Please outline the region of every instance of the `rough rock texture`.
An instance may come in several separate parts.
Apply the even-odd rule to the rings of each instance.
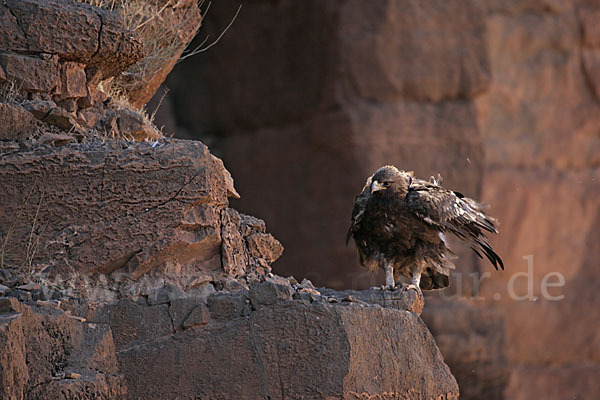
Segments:
[[[87,313],[88,320],[110,325],[114,334],[118,361],[125,378],[129,398],[238,398],[242,399],[275,398],[354,399],[381,396],[385,398],[427,399],[431,398],[452,399],[458,397],[457,386],[425,326],[416,314],[399,309],[384,308],[366,303],[343,300],[343,293],[336,297],[302,293],[287,285],[265,282],[251,288],[233,293],[216,293],[209,296],[206,303],[197,298],[182,298],[163,304],[151,306],[126,300]],[[411,292],[397,295],[407,303],[418,301]],[[161,376],[160,380],[148,379],[153,376]]]
[[[362,2],[347,0],[329,2],[280,0],[246,5],[236,24],[216,49],[177,67],[167,82],[179,133],[211,141],[234,175],[242,198],[235,206],[262,216],[287,248],[276,270],[339,288],[362,288],[381,283],[358,267],[353,249],[343,245],[353,198],[373,169],[389,162],[424,177],[441,173],[445,184],[493,205],[489,212],[500,220],[502,234],[492,239],[508,270],[484,276],[478,296],[470,274],[487,272],[462,252],[449,292],[440,297],[478,298],[448,308],[430,297],[424,313],[460,383],[463,398],[527,398],[539,393],[548,398],[594,398],[600,362],[597,352],[599,318],[595,308],[600,290],[595,267],[598,258],[597,231],[599,203],[600,129],[600,39],[597,1],[574,0],[422,1],[398,0]],[[534,255],[532,301],[513,301],[506,292],[513,273],[528,271],[527,256]],[[220,2],[205,21],[206,32],[220,32],[236,6]],[[557,271],[565,277],[565,286],[549,288],[551,295],[566,295],[562,301],[546,301],[540,288],[545,275]],[[526,278],[515,279],[515,293],[527,295]],[[445,312],[458,313],[455,330]],[[473,345],[482,351],[476,358],[469,352]],[[486,323],[473,322],[480,315]]]
[[[43,123],[40,129],[29,129],[29,136],[37,138],[39,134],[50,133],[52,129],[91,136],[90,129],[140,139],[156,139],[155,129],[146,129],[141,133],[135,134],[126,130],[120,131],[118,126],[107,130],[103,124],[106,106],[103,102],[107,99],[108,81],[138,62],[144,55],[143,45],[135,33],[128,30],[122,18],[114,12],[71,0],[26,0],[22,1],[8,0],[0,4],[0,20],[3,28],[0,34],[0,101],[17,109],[20,114],[27,110]],[[27,127],[25,118],[23,125],[17,126],[12,137],[2,136],[9,139],[25,139],[19,127]],[[97,115],[94,119],[86,118],[86,113]],[[14,128],[10,124],[6,129]]]
[[[258,269],[263,276],[270,269],[269,264],[281,255],[282,247],[265,229],[265,224],[227,207],[227,196],[237,196],[231,177],[220,160],[213,156],[202,143],[171,140],[164,140],[154,145],[119,142],[67,145],[60,147],[38,147],[0,155],[0,200],[3,204],[0,225],[11,230],[6,247],[5,259],[27,260],[30,264],[44,266],[44,274],[63,279],[99,279],[114,272],[116,280],[121,272],[135,281],[153,271],[152,285],[174,284],[185,290],[192,289],[203,283],[253,274]],[[34,235],[37,246],[33,255],[28,240],[29,235]],[[87,293],[88,298],[107,295],[94,286],[94,293]],[[142,293],[147,282],[142,280],[133,295]]]
[[[90,308],[81,302],[47,302],[27,306],[13,298],[0,298],[0,392],[3,398],[64,398],[68,399],[151,398],[237,398],[241,399],[274,398],[352,399],[375,398],[430,399],[458,399],[458,387],[426,327],[417,314],[398,307],[389,308],[349,299],[346,294],[329,291],[328,295],[302,292],[307,286],[264,282],[236,292],[217,292],[205,298],[193,297],[178,298],[152,305],[127,299]],[[411,308],[422,308],[422,301],[411,291],[392,294]],[[380,293],[363,292],[364,298],[377,297]]]
[[[22,109],[31,111],[30,102],[43,102],[47,104],[44,112],[31,112],[42,122],[44,127],[76,134],[79,141],[84,137],[96,136],[119,137],[141,141],[154,141],[163,136],[140,111],[168,74],[199,27],[201,19],[200,11],[196,2],[116,2],[110,10],[107,2],[97,2],[107,7],[101,8],[73,0],[8,0],[0,3],[0,20],[3,28],[0,32],[0,102]],[[13,92],[23,97],[14,102]],[[11,136],[23,140],[19,132]],[[8,138],[8,133],[0,132],[2,138]],[[29,134],[36,139],[41,134]],[[139,25],[131,26],[134,21],[139,21]],[[3,131],[13,128],[9,125]]]
[[[102,76],[100,80],[109,78],[122,71],[140,59],[144,55],[141,43],[132,32],[127,31],[122,21],[117,15],[106,10],[69,0],[9,0],[0,5],[6,23],[6,29],[2,35],[1,49],[6,52],[34,54],[34,57],[9,54],[5,55],[14,59],[17,67],[20,59],[21,66],[55,85],[59,79],[52,79],[42,67],[52,70],[51,60],[60,59],[77,63],[63,62],[62,68],[66,77],[79,63],[102,70]],[[23,72],[15,68],[14,79],[19,79]],[[3,63],[4,71],[8,79],[12,76]],[[42,55],[42,60],[34,63],[37,54]],[[58,71],[58,65],[54,64],[54,70]],[[46,62],[44,58],[51,58]],[[39,86],[45,81],[41,80]]]
[[[123,398],[126,394],[123,377],[120,373],[111,329],[106,325],[88,323],[54,307],[28,306],[11,297],[0,297],[0,394],[3,399],[47,399],[51,398],[76,399],[106,399]]]

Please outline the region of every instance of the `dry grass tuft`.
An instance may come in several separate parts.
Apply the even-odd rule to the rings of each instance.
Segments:
[[[161,6],[159,2],[148,0],[77,0],[80,2],[107,9],[119,13],[122,17],[127,28],[138,33],[143,42],[146,55],[141,61],[135,64],[127,71],[113,81],[116,90],[128,97],[129,94],[150,83],[161,70],[176,61],[200,28],[201,22],[197,17],[204,0],[189,6],[182,6],[182,1],[174,0],[166,1]]]
[[[27,99],[20,89],[13,81],[8,80],[0,83],[0,102],[13,105],[22,105]]]
[[[28,276],[31,272],[35,255],[39,247],[39,235],[38,231],[40,227],[38,219],[41,206],[43,202],[43,192],[40,196],[36,211],[32,221],[30,222],[31,228],[28,228],[29,233],[25,242],[15,243],[11,243],[11,237],[17,228],[17,224],[20,224],[24,211],[32,196],[33,188],[27,197],[23,206],[14,220],[13,224],[8,230],[2,239],[0,245],[0,269],[8,268],[15,269],[20,273]]]

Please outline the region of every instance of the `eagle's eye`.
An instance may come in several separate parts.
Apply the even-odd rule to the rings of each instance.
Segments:
[[[383,183],[383,186],[387,187],[390,186],[391,182],[387,181]]]

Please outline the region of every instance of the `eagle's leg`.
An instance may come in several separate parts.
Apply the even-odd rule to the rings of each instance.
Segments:
[[[388,289],[392,289],[392,291],[395,287],[395,283],[393,269],[393,264],[389,263],[384,266],[386,277],[386,283],[385,288]]]

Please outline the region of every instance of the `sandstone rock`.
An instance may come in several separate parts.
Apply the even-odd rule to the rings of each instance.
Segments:
[[[46,60],[33,56],[29,56],[16,54],[4,53],[0,55],[0,65],[3,69],[7,80],[11,80],[21,90],[28,92],[38,92],[55,93],[59,80],[59,68],[57,58],[53,58]]]
[[[225,171],[225,182],[227,189],[228,197],[230,197],[238,199],[241,197],[240,196],[235,189],[233,179],[230,173],[224,167],[222,160],[217,157],[213,155],[213,159],[219,164],[223,166],[223,168]]]
[[[77,2],[53,0],[49,1],[33,0],[18,1],[10,0],[5,3],[10,10],[11,14],[15,16],[17,23],[22,30],[28,50],[43,53],[57,54],[62,58],[69,60],[89,60],[98,47],[98,34],[101,28],[101,21],[94,8]]]
[[[202,304],[192,309],[192,310],[182,323],[183,329],[188,329],[197,326],[203,325],[208,323],[209,317],[209,313],[206,307]]]
[[[14,17],[17,25],[22,31],[28,51],[43,53],[55,54],[68,61],[73,61],[100,68],[105,79],[126,69],[141,58],[143,54],[143,46],[134,33],[128,31],[119,16],[110,11],[73,1],[48,0],[7,0],[6,6]],[[4,49],[15,51],[22,50],[23,42],[12,40],[13,46]]]
[[[206,247],[210,243],[202,244],[195,255],[194,243],[211,236],[213,230],[208,226],[198,231],[181,230],[174,235],[182,217],[193,211],[193,207],[181,207],[182,203],[212,204],[223,208],[227,204],[223,173],[213,162],[206,147],[198,143],[186,143],[171,141],[157,146],[128,144],[123,147],[119,144],[99,143],[88,145],[73,144],[56,149],[29,150],[19,154],[4,155],[1,162],[2,182],[10,182],[14,189],[8,191],[2,201],[8,211],[11,202],[16,211],[24,206],[15,188],[30,178],[32,169],[38,169],[45,177],[37,182],[40,193],[44,193],[44,206],[40,211],[39,218],[58,228],[41,239],[42,246],[38,252],[39,257],[58,260],[68,247],[71,261],[78,260],[81,272],[88,272],[134,251],[144,250],[134,256],[139,264],[158,257],[162,250],[179,242],[187,250],[178,254],[185,263],[199,257],[213,256]],[[218,255],[219,241],[217,236],[210,246]],[[48,170],[45,166],[53,164],[56,160],[59,171]],[[219,221],[212,220],[212,229],[219,229]],[[49,221],[59,217],[63,222],[55,224]],[[83,201],[94,196],[98,198],[96,202]],[[99,252],[93,255],[88,252],[95,247]],[[94,246],[82,245],[88,241],[95,242]],[[112,177],[110,181],[105,179],[109,170]],[[140,203],[128,199],[145,199]],[[117,202],[114,196],[125,196]],[[147,223],[153,224],[153,229],[147,229]],[[145,163],[150,163],[148,168],[141,168]],[[104,215],[114,215],[106,221]],[[28,215],[23,221],[32,221]],[[132,236],[125,240],[123,234]],[[171,215],[163,220],[162,215]],[[68,192],[69,200],[64,197]],[[8,219],[8,212],[3,216]],[[161,237],[163,231],[167,236]]]
[[[524,400],[539,396],[550,399],[558,399],[573,398],[578,399],[593,398],[600,389],[600,384],[597,378],[600,371],[599,365],[589,364],[583,364],[579,365],[570,365],[560,366],[556,365],[539,368],[515,368],[511,375],[511,379],[505,393],[506,398],[518,400]]]
[[[140,113],[132,110],[121,109],[117,111],[116,122],[121,135],[128,139],[132,138],[137,141],[158,140],[162,135],[148,122],[144,118]]]
[[[493,243],[512,270],[512,275],[492,275],[482,287],[481,297],[506,312],[507,357],[524,368],[529,365],[532,370],[549,368],[549,364],[573,367],[581,363],[596,363],[600,358],[600,352],[590,348],[588,343],[600,340],[600,333],[596,330],[579,331],[578,326],[596,326],[600,320],[596,314],[587,311],[587,305],[600,301],[600,283],[594,268],[600,235],[595,227],[600,220],[598,210],[600,206],[600,172],[594,169],[567,172],[527,170],[521,171],[509,167],[488,172],[489,185],[485,191],[485,199],[499,199],[506,190],[511,190],[512,205],[496,201],[495,213],[508,226],[512,226],[511,240],[497,240]],[[555,284],[559,282],[557,274],[561,274],[564,284],[555,287],[545,286],[543,282]],[[578,207],[564,207],[565,204],[578,204]],[[497,301],[492,300],[497,293],[502,296]],[[551,347],[555,349],[551,354],[546,350]],[[518,296],[523,300],[515,301],[513,296]]]
[[[228,274],[235,277],[243,275],[248,261],[248,256],[245,252],[239,250],[245,248],[245,244],[242,236],[240,232],[241,228],[241,218],[239,213],[232,209],[226,209],[222,215],[222,223],[221,236],[223,241],[221,257],[223,268]]]
[[[97,324],[105,324],[111,327],[115,344],[119,349],[123,349],[134,346],[141,343],[151,342],[174,332],[174,328],[169,313],[169,306],[165,304],[156,305],[151,307],[127,299],[123,299],[113,304],[107,304],[99,309],[92,309],[86,315],[88,321]]]
[[[228,320],[237,318],[248,315],[250,312],[249,300],[245,291],[232,294],[228,293],[216,293],[208,297],[207,303],[211,318],[217,320]]]
[[[536,18],[525,12],[512,15],[499,14],[488,17],[488,44],[491,63],[494,69],[494,83],[488,92],[477,100],[479,125],[485,137],[487,161],[490,167],[512,166],[522,168],[550,167],[555,168],[585,168],[590,165],[597,165],[600,152],[600,143],[596,134],[600,126],[600,119],[594,93],[597,74],[593,53],[586,50],[582,53],[577,50],[581,44],[581,29],[572,2],[562,2],[569,10]],[[562,112],[555,112],[558,106]]]
[[[99,313],[112,318],[109,322],[117,340],[117,356],[126,381],[129,398],[212,398],[219,397],[249,399],[260,397],[304,398],[325,397],[349,399],[389,395],[407,399],[430,398],[457,399],[458,389],[423,322],[414,313],[368,305],[362,307],[351,303],[330,304],[318,303],[307,305],[299,301],[281,299],[277,302],[254,311],[250,310],[242,293],[232,295],[222,293],[209,297],[210,320],[205,320],[206,315],[201,307],[193,308],[187,319],[198,313],[200,322],[190,329],[167,334],[173,325],[178,326],[181,317],[169,318],[164,314],[166,305],[154,306],[137,305],[133,311],[131,301],[103,307],[111,309]],[[144,332],[138,329],[140,318],[147,324]],[[190,299],[180,299],[188,304],[182,308],[188,309],[194,302]],[[128,317],[113,318],[128,309]],[[160,381],[149,377],[161,375]]]
[[[587,6],[577,7],[577,16],[582,28],[583,38],[583,42],[586,47],[600,47],[600,28],[597,23],[598,19],[600,16],[600,8],[597,4],[591,3],[596,6]]]
[[[5,297],[1,299],[0,300],[0,314],[8,314],[17,313],[21,312],[22,308],[18,300],[13,297]]]
[[[62,62],[61,67],[60,83],[56,97],[60,99],[68,99],[85,97],[88,93],[86,76],[84,64],[72,62]]]
[[[76,113],[78,109],[77,100],[72,98],[68,98],[70,99],[59,100],[57,104],[68,112],[72,114]]]
[[[48,116],[52,109],[58,107],[54,101],[34,100],[30,100],[23,104],[24,108],[32,114],[36,119],[42,120]]]
[[[28,291],[23,290],[19,289],[13,289],[11,290],[5,294],[5,296],[12,297],[24,302],[31,302],[33,299],[32,294]]]
[[[594,95],[596,99],[600,100],[600,49],[596,49],[590,50],[587,49],[582,51],[583,60],[582,58],[583,66],[584,70],[588,78]]]
[[[29,291],[33,291],[38,289],[42,286],[39,283],[35,282],[30,282],[30,283],[23,285],[17,287],[17,289]]]
[[[263,306],[267,306],[272,305],[281,300],[292,300],[293,289],[289,284],[287,285],[276,284],[269,282],[264,282],[257,285],[251,289],[248,296],[253,308],[257,309]]]
[[[178,331],[207,323],[210,317],[206,304],[206,298],[198,297],[188,297],[184,298],[177,298],[170,301],[169,306],[169,313],[175,330]]]
[[[278,259],[283,254],[283,247],[280,242],[275,239],[271,234],[265,233],[255,233],[246,237],[246,239],[250,253],[254,258],[262,258],[270,263]]]
[[[368,5],[360,1],[350,1],[341,9],[338,31],[345,37],[354,39],[341,41],[339,49],[347,76],[341,77],[339,85],[343,91],[362,98],[384,102],[399,98],[438,102],[443,100],[461,98],[473,98],[488,86],[490,79],[490,68],[485,49],[483,12],[477,1],[444,0],[422,1],[380,1]],[[404,56],[387,58],[387,54],[399,54]]]
[[[65,131],[69,131],[82,132],[82,129],[76,121],[74,115],[64,109],[57,107],[55,103],[50,101],[32,101],[25,104],[24,108],[41,121]]]
[[[110,12],[106,10],[97,8],[93,11],[96,11],[101,20],[101,30],[99,38],[99,46],[97,50],[93,55],[90,61],[85,63],[90,67],[94,67],[102,72],[102,80],[115,76],[126,70],[132,65],[141,60],[145,56],[144,47],[139,36],[134,32],[128,30],[124,25],[122,18],[115,12]]]
[[[300,121],[315,114],[357,99],[385,103],[403,98],[424,101],[439,101],[458,98],[468,99],[483,91],[489,83],[490,74],[484,39],[484,15],[477,1],[378,1],[367,4],[361,1],[349,1],[324,4],[318,1],[298,3],[289,0],[276,3],[256,3],[243,8],[249,19],[239,19],[225,41],[205,55],[204,62],[189,61],[181,66],[169,82],[182,123],[193,132],[200,130],[235,132],[241,129],[248,133],[260,127],[285,125],[290,121]],[[235,5],[226,3],[211,7],[212,18],[206,19],[203,31],[210,35],[218,35],[235,12]],[[235,59],[247,67],[241,69],[231,69],[230,62]],[[311,26],[309,35],[291,26]],[[223,81],[237,83],[233,85],[219,84],[212,87],[209,83]],[[193,105],[185,99],[191,92],[196,97]],[[296,61],[291,64],[280,61],[292,58]],[[278,96],[265,96],[264,93],[278,93]],[[256,54],[261,54],[260,62],[256,62]],[[271,73],[263,74],[266,65]],[[264,40],[254,41],[258,34]],[[400,57],[388,57],[399,53]]]
[[[7,399],[20,398],[24,397],[25,388],[29,379],[28,368],[26,364],[26,357],[25,338],[22,333],[22,320],[16,315],[0,315],[0,395]],[[1,304],[4,299],[0,299]]]
[[[20,398],[24,396],[33,399],[55,398],[84,399],[100,398],[105,399],[123,396],[125,392],[115,356],[115,350],[110,329],[104,325],[87,324],[68,318],[61,311],[54,309],[27,307],[17,302],[16,306],[18,313],[7,316],[0,316],[0,382],[0,392],[3,398]],[[76,381],[66,382],[62,380],[52,380],[52,376],[62,376]]]
[[[23,51],[27,51],[27,42],[24,33],[19,24],[15,16],[11,12],[4,2],[0,4],[0,24],[3,28],[2,34],[0,34],[0,48],[6,50]]]
[[[36,132],[36,125],[33,117],[27,110],[22,107],[4,103],[0,103],[0,139],[9,140],[16,140],[24,138]]]
[[[180,298],[185,297],[185,294],[179,287],[171,285],[167,285],[160,288],[148,296],[148,303],[151,305],[155,305],[169,303],[174,300]]]
[[[92,110],[87,110],[83,111],[79,111],[77,115],[81,125],[86,126],[84,127],[90,128],[94,127],[98,122],[101,117],[100,113]]]
[[[40,137],[36,140],[37,143],[42,144],[51,144],[55,146],[61,146],[69,143],[76,140],[73,136],[62,134],[55,134],[47,132]]]
[[[339,301],[353,301],[371,304],[377,304],[383,307],[402,310],[407,310],[420,315],[424,306],[424,300],[413,290],[406,291],[402,289],[393,291],[387,290],[371,290],[357,291],[353,290],[337,291],[325,288],[319,288],[318,290],[321,295],[331,297]]]

